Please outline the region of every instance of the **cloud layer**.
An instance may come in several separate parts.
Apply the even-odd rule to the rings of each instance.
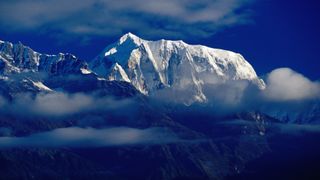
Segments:
[[[161,91],[153,96],[147,104],[143,104],[139,99],[131,98],[127,98],[117,99],[113,97],[101,97],[94,94],[75,93],[71,94],[59,92],[53,92],[46,94],[38,94],[34,96],[27,94],[21,94],[9,102],[0,96],[0,119],[6,119],[10,118],[27,120],[38,119],[54,120],[61,119],[63,120],[75,119],[80,126],[102,127],[108,122],[124,125],[129,122],[135,122],[136,119],[143,118],[142,107],[152,105],[147,111],[154,111],[164,115],[166,111],[162,112],[163,108],[168,105],[181,108],[181,116],[189,116],[185,114],[204,114],[207,116],[218,116],[231,115],[238,112],[259,111],[263,112],[273,117],[287,121],[298,122],[302,122],[300,117],[304,117],[305,122],[311,121],[318,122],[317,118],[317,114],[319,110],[320,94],[320,86],[318,81],[313,82],[302,75],[288,68],[278,68],[266,76],[266,90],[260,90],[246,81],[230,81],[217,83],[204,86],[203,91],[208,100],[207,104],[192,104],[192,107],[183,105],[193,94],[187,90],[193,89],[186,87],[186,90],[176,91]]]
[[[108,96],[104,97],[97,97],[91,94],[78,93],[72,94],[65,93],[61,92],[52,92],[50,93],[43,93],[37,94],[34,98],[29,94],[19,94],[13,101],[9,102],[0,96],[0,113],[4,111],[5,112],[14,115],[20,115],[25,117],[31,116],[60,117],[82,113],[86,113],[99,111],[103,112],[113,111],[113,113],[126,109],[134,110],[134,100],[129,98],[127,99],[117,99],[117,100],[113,97]],[[23,111],[20,110],[23,109]]]
[[[6,120],[8,114],[14,119],[18,119],[18,123],[26,119],[35,120],[39,119],[50,120],[62,119],[60,120],[78,119],[72,123],[72,127],[55,129],[50,131],[43,132],[20,137],[11,136],[17,134],[13,126],[4,127],[0,128],[0,148],[21,147],[95,147],[112,146],[135,145],[149,145],[173,143],[186,142],[190,141],[181,139],[169,129],[156,127],[156,128],[139,129],[126,127],[100,128],[112,125],[107,119],[114,117],[117,126],[130,126],[129,122],[133,122],[133,125],[141,123],[139,113],[142,110],[137,108],[138,104],[132,99],[117,99],[110,97],[97,97],[93,94],[86,94],[80,93],[70,94],[59,92],[53,92],[46,94],[38,94],[33,97],[27,94],[21,94],[11,101],[5,99],[0,97],[0,118]],[[260,90],[256,88],[252,88],[248,82],[244,81],[233,81],[214,84],[210,87],[206,87],[205,92],[209,100],[208,104],[204,105],[197,105],[189,107],[183,105],[180,112],[179,106],[172,105],[178,110],[169,113],[174,120],[186,119],[196,117],[205,117],[210,120],[217,116],[232,115],[236,112],[254,111],[258,110],[277,118],[290,118],[292,122],[298,119],[304,112],[309,119],[313,114],[317,115],[318,111],[309,113],[308,111],[314,109],[314,102],[320,102],[320,89],[319,82],[313,82],[302,75],[288,68],[280,68],[271,72],[267,77],[266,86],[266,90]],[[152,103],[160,107],[154,106],[157,111],[161,111],[164,104],[169,102],[162,102],[163,95],[158,98],[153,99]],[[303,131],[318,132],[320,127],[313,128],[308,126],[299,126],[301,132]],[[296,126],[287,126],[283,131],[296,131]],[[170,98],[175,98],[175,94],[171,94]],[[124,119],[124,124],[121,124],[122,118]],[[182,92],[178,95],[184,95]],[[91,127],[100,127],[98,129]],[[77,126],[87,127],[82,128]]]
[[[181,107],[180,116],[188,117],[188,115],[203,115],[207,117],[223,116],[233,115],[235,113],[258,111],[280,120],[287,122],[311,123],[319,123],[318,115],[320,111],[319,107],[320,101],[320,83],[317,81],[312,81],[305,77],[303,75],[288,68],[281,68],[271,71],[266,77],[266,89],[262,90],[258,89],[247,81],[243,81],[239,80],[235,81],[216,82],[215,84],[208,84],[203,87],[203,91],[207,98],[207,102],[205,105],[201,104],[194,104],[190,107],[181,106],[180,104],[195,95],[187,91],[175,92],[166,91],[168,92],[159,95],[158,101],[170,101],[169,104],[174,100],[176,100],[176,105]],[[181,100],[178,98],[185,98]]]
[[[66,33],[74,35],[91,35],[112,36],[121,34],[128,31],[133,31],[145,37],[164,37],[179,38],[191,36],[203,37],[211,35],[220,29],[231,26],[250,22],[250,12],[245,8],[252,0],[201,0],[197,1],[189,0],[147,0],[120,0],[116,1],[110,0],[70,0],[66,1],[62,0],[4,0],[0,2],[0,25],[9,31],[16,30],[31,30],[44,33],[47,32],[55,32]]]
[[[23,147],[98,147],[111,146],[134,145],[151,145],[184,142],[180,139],[170,131],[164,128],[158,128],[138,129],[126,127],[119,127],[100,129],[88,128],[70,127],[66,128],[55,129],[51,131],[32,134],[30,136],[18,137],[0,137],[0,148]]]

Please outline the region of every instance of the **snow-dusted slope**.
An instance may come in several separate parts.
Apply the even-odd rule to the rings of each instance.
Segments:
[[[202,90],[203,84],[209,84],[220,83],[229,80],[247,80],[261,89],[265,88],[264,82],[257,77],[256,73],[252,67],[240,54],[229,51],[219,49],[215,49],[199,45],[189,45],[181,41],[160,40],[156,41],[152,41],[144,40],[130,33],[121,37],[116,43],[112,44],[103,50],[102,53],[89,63],[91,69],[100,76],[108,78],[110,80],[117,80],[130,82],[141,92],[145,94],[151,94],[157,90],[165,88],[169,88],[179,90],[187,89],[193,93],[191,99],[198,101],[205,101],[206,97]]]

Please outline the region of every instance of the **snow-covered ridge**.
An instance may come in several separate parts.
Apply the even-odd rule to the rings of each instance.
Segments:
[[[0,75],[7,75],[12,73],[29,72],[39,72],[52,73],[54,74],[59,73],[63,73],[80,71],[88,73],[85,62],[80,62],[74,55],[70,54],[66,54],[60,53],[56,55],[41,54],[33,50],[29,47],[24,45],[20,42],[16,44],[13,44],[9,42],[0,41],[0,64],[3,64],[0,67]]]
[[[160,89],[167,88],[179,89],[179,90],[187,88],[192,90],[195,101],[205,101],[206,98],[202,91],[203,84],[212,84],[230,80],[247,80],[261,89],[265,88],[264,82],[259,78],[250,64],[240,54],[225,50],[217,49],[199,45],[189,45],[182,41],[174,41],[161,39],[157,41],[150,41],[142,39],[131,33],[127,33],[120,38],[117,42],[108,46],[93,60],[89,64],[90,68],[101,77],[105,77],[111,80],[117,80],[130,82],[139,90],[145,94],[150,94]]]
[[[37,52],[33,50],[29,47],[24,45],[20,42],[16,44],[8,42],[0,41],[0,83],[9,87],[6,93],[5,91],[6,96],[10,96],[20,92],[50,92],[56,89],[49,87],[53,84],[48,84],[48,80],[57,77],[66,77],[76,75],[84,75],[92,73],[88,68],[87,63],[79,59],[71,54],[66,54],[60,53],[56,55],[52,55],[44,54]],[[58,84],[60,82],[55,82]]]

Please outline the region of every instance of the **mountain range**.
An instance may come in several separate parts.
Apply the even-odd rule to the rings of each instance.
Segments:
[[[160,90],[167,89],[181,91],[188,89],[188,96],[183,101],[190,103],[195,102],[205,102],[207,98],[203,91],[203,85],[219,83],[230,80],[246,80],[261,89],[265,89],[265,83],[257,75],[252,67],[240,54],[229,51],[211,48],[199,45],[189,45],[181,41],[172,41],[168,40],[150,41],[144,40],[128,32],[120,38],[117,42],[108,46],[94,59],[87,61],[80,60],[73,55],[69,54],[48,55],[39,53],[20,43],[14,44],[7,42],[0,42],[0,52],[1,63],[0,67],[1,77],[4,80],[10,76],[14,75],[30,73],[39,73],[46,77],[50,76],[67,75],[73,74],[82,75],[91,75],[96,76],[96,80],[119,81],[127,82],[136,88],[141,93],[146,95],[153,94]],[[43,90],[54,89],[39,76],[34,79],[29,76],[29,80],[34,89]]]
[[[225,50],[211,48],[199,45],[189,45],[182,41],[161,40],[155,41],[145,40],[131,33],[127,33],[116,42],[106,47],[101,53],[91,60],[82,60],[71,54],[60,53],[56,55],[43,54],[35,51],[21,43],[15,44],[8,42],[0,41],[0,77],[2,86],[0,92],[3,96],[11,98],[17,93],[26,91],[30,92],[34,91],[39,92],[60,91],[75,92],[90,91],[103,88],[112,84],[122,84],[134,91],[150,97],[159,97],[163,100],[180,104],[190,105],[196,103],[208,103],[211,97],[220,92],[211,88],[217,86],[219,90],[223,86],[227,86],[226,96],[243,98],[241,93],[236,94],[230,93],[230,88],[234,91],[244,91],[247,86],[263,92],[266,87],[265,81],[258,77],[254,69],[240,54]],[[302,111],[300,110],[290,114],[285,110],[274,109],[262,110],[268,114],[284,121],[297,122],[307,122],[316,121],[319,110],[318,100]],[[117,91],[117,88],[109,88],[110,91]],[[222,101],[219,97],[217,101]]]
[[[247,163],[270,151],[268,135],[280,130],[275,124],[281,123],[317,123],[320,115],[318,101],[312,102],[307,111],[298,112],[290,121],[287,110],[280,111],[276,108],[270,110],[262,111],[258,108],[247,109],[243,107],[230,111],[236,102],[256,103],[252,96],[258,95],[268,87],[242,55],[229,51],[198,45],[190,45],[182,41],[161,40],[155,41],[145,40],[131,33],[127,33],[116,42],[108,46],[92,60],[82,60],[71,54],[50,55],[37,52],[19,42],[15,44],[0,40],[0,179],[59,179],[63,178],[74,179],[196,179],[221,179],[241,173]],[[106,132],[100,137],[102,131],[109,132],[111,126],[111,136]],[[114,127],[124,131],[119,134]],[[109,142],[101,141],[110,136]],[[136,136],[135,131],[143,133]],[[56,135],[57,131],[64,133]]]

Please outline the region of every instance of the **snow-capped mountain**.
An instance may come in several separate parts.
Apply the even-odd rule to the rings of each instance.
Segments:
[[[142,39],[131,33],[127,33],[121,37],[118,41],[105,48],[96,58],[89,62],[89,67],[97,74],[110,80],[126,81],[130,83],[144,94],[151,94],[160,89],[169,88],[176,90],[183,90],[188,89],[191,93],[191,99],[195,101],[202,102],[206,100],[206,95],[202,92],[203,85],[219,83],[230,80],[247,80],[261,89],[266,88],[263,80],[259,79],[256,73],[250,64],[240,54],[229,51],[219,49],[215,49],[199,45],[189,45],[182,41],[161,40],[155,41],[150,41]]]
[[[20,93],[26,93],[28,92],[34,94],[41,92],[64,91],[72,93],[81,92],[85,92],[102,91],[106,94],[123,97],[132,96],[139,92],[130,84],[126,82],[114,81],[109,81],[103,78],[99,78],[95,73],[92,73],[85,61],[79,59],[75,56],[71,54],[66,54],[60,53],[56,55],[41,54],[24,45],[20,42],[16,44],[9,42],[0,41],[0,97],[2,96],[10,99]]]
[[[122,179],[129,179],[133,177],[140,179],[179,179],[188,176],[203,179],[218,179],[238,171],[250,160],[258,154],[256,150],[249,157],[247,152],[242,150],[249,142],[235,139],[236,143],[228,147],[206,139],[216,134],[210,134],[206,135],[189,124],[184,125],[178,116],[173,119],[161,109],[153,107],[131,84],[134,80],[122,62],[114,63],[110,69],[108,76],[103,75],[98,69],[88,69],[86,63],[69,54],[47,55],[36,52],[20,43],[14,44],[7,42],[0,42],[0,98],[4,97],[12,100],[9,112],[0,110],[0,129],[0,133],[9,133],[12,137],[30,136],[34,133],[73,126],[86,127],[126,126],[142,129],[156,127],[165,127],[167,132],[176,134],[186,138],[186,142],[182,141],[178,143],[135,147],[129,146],[101,149],[97,151],[97,148],[89,149],[89,156],[96,155],[103,157],[106,163],[101,163],[91,159],[86,161],[83,155],[77,155],[77,150],[68,152],[62,150],[35,148],[31,152],[23,150],[16,150],[13,158],[11,150],[7,153],[0,152],[0,162],[5,162],[7,169],[0,171],[1,176],[5,179],[40,179],[44,177],[56,177],[57,175],[74,179],[85,178],[112,179],[116,177]],[[96,100],[104,99],[100,102],[89,104],[97,107],[90,107],[71,115],[51,118],[51,115],[42,114],[38,116],[33,114],[24,116],[23,110],[20,105],[15,111],[15,100],[22,97],[14,96],[21,93],[40,95],[34,97],[35,101],[43,94],[61,90],[72,97],[76,92]],[[164,87],[175,87],[176,81],[185,74],[174,74],[176,70],[181,71],[180,63],[187,63],[172,59],[176,56],[171,55],[170,63],[179,63],[171,71],[172,76],[170,80],[159,82],[165,82]],[[145,78],[152,78],[152,73],[159,72],[157,71],[147,73],[148,63],[144,63],[139,66]],[[264,148],[264,143],[258,143],[257,139],[253,139],[252,146]],[[263,137],[258,134],[256,127],[252,125],[251,133],[261,139]],[[142,166],[131,166],[136,159],[143,160]],[[84,168],[78,176],[73,176],[68,173],[79,171],[80,166]],[[35,160],[33,164],[34,170],[27,169],[30,165],[29,159]],[[41,175],[40,167],[51,174],[47,175]],[[236,163],[238,169],[234,169],[234,157],[240,159]],[[87,98],[81,99],[77,98],[76,105]],[[221,148],[226,149],[229,154],[222,152]],[[192,70],[187,64],[185,71]],[[60,172],[60,169],[67,169],[67,172]],[[193,75],[184,79],[186,81],[193,77]],[[51,105],[52,99],[45,101]],[[43,164],[53,164],[53,166],[43,166]],[[155,79],[153,83],[158,83],[159,79]],[[73,106],[73,103],[67,103],[67,106]],[[152,79],[148,79],[149,87]],[[180,51],[180,47],[177,47],[176,51]],[[161,87],[154,87],[154,91]],[[129,133],[125,137],[133,136]],[[146,168],[151,170],[145,173]],[[61,106],[59,104],[50,107]],[[222,131],[228,131],[224,127]],[[259,150],[260,154],[265,150]],[[100,106],[109,107],[105,109]],[[202,142],[198,144],[198,139]]]
[[[137,134],[129,131],[124,133],[121,139],[132,139],[132,144],[111,147],[90,146],[91,140],[87,133],[82,134],[71,132],[72,137],[85,137],[80,148],[64,148],[64,142],[60,148],[51,147],[21,148],[9,149],[0,147],[0,164],[6,163],[6,168],[0,168],[1,179],[43,179],[43,177],[78,179],[129,179],[133,177],[137,179],[219,179],[242,172],[246,164],[269,151],[269,138],[270,128],[285,117],[291,122],[308,123],[319,123],[319,102],[307,109],[300,112],[294,110],[292,116],[299,118],[292,120],[287,114],[293,112],[276,108],[278,114],[255,112],[242,112],[217,116],[212,111],[215,107],[208,103],[184,106],[196,101],[203,102],[210,98],[206,85],[215,84],[241,82],[245,81],[260,89],[266,88],[264,82],[259,79],[251,65],[239,54],[198,45],[189,45],[181,41],[160,40],[156,41],[146,41],[128,32],[117,42],[109,46],[93,60],[86,62],[70,54],[47,55],[39,53],[20,43],[16,44],[0,41],[0,136],[2,144],[16,138],[22,143],[24,138],[38,141],[39,134],[47,134],[69,128],[81,129],[86,128],[96,136],[101,136],[94,131],[109,127],[128,127],[144,131],[150,129],[165,129],[164,136],[158,136],[160,144],[148,144],[135,146],[135,137],[147,137],[151,134]],[[170,89],[175,90],[174,98],[182,96],[182,91],[190,93],[182,104],[169,104],[151,100],[142,94],[148,95]],[[73,112],[59,116],[59,111],[63,108]],[[212,93],[220,92],[230,95],[218,86]],[[162,144],[162,140],[167,138],[171,143]],[[131,166],[138,161],[143,163],[138,166]],[[109,141],[103,133],[101,139]],[[59,143],[59,138],[51,144]]]
[[[239,54],[229,51],[211,48],[199,45],[189,45],[181,41],[160,40],[156,41],[152,41],[144,40],[130,33],[126,33],[115,43],[110,45],[101,52],[95,59],[91,60],[88,64],[84,61],[80,60],[71,54],[48,55],[39,53],[26,46],[21,43],[16,44],[0,41],[0,75],[2,80],[13,74],[17,74],[33,72],[41,73],[47,76],[78,74],[93,74],[101,79],[121,81],[127,82],[133,85],[137,90],[146,95],[154,94],[160,90],[166,89],[181,91],[188,91],[188,99],[183,101],[189,103],[206,101],[206,96],[203,91],[203,85],[219,83],[231,80],[246,80],[261,89],[265,88],[264,82],[259,79],[251,65]],[[36,89],[45,90],[51,90],[44,81],[38,78],[23,79]]]
[[[56,55],[41,54],[33,50],[29,47],[24,45],[20,42],[16,44],[9,42],[0,41],[0,78],[2,86],[1,90],[2,94],[10,94],[12,95],[16,93],[23,92],[29,92],[52,91],[52,90],[45,81],[47,79],[51,79],[55,76],[71,75],[76,74],[86,74],[91,73],[87,68],[85,61],[80,60],[71,54],[66,54],[60,53]]]
[[[69,74],[81,72],[85,73],[88,71],[86,62],[80,60],[71,54],[66,54],[60,53],[57,55],[51,55],[43,54],[39,53],[24,45],[20,42],[16,44],[13,44],[9,42],[0,41],[0,76],[6,76],[10,74],[20,73],[25,72],[42,72],[50,74],[60,74],[67,73]]]

